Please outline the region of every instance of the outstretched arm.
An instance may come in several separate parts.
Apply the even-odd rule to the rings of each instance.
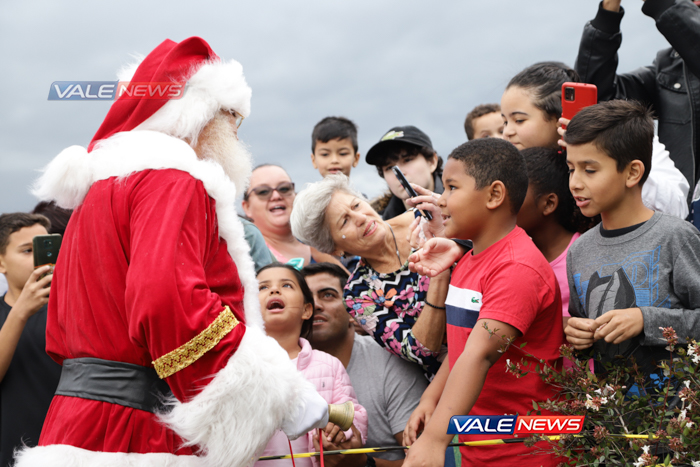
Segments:
[[[451,416],[468,414],[478,398],[485,381],[489,369],[502,356],[501,349],[506,342],[503,338],[514,339],[522,335],[515,327],[496,320],[479,319],[474,327],[461,354],[450,373],[444,390],[436,409],[422,434],[411,448],[404,464],[406,467],[421,466],[441,466],[444,459],[444,452],[453,436],[446,434]],[[498,329],[498,335],[489,332],[484,325],[491,329]]]
[[[646,14],[655,19],[657,28],[683,60],[686,66],[695,76],[700,77],[700,51],[697,46],[700,42],[700,9],[690,1],[684,2],[677,2],[673,0],[646,0],[641,10]]]
[[[618,58],[618,52],[622,39],[620,24],[625,11],[620,8],[620,0],[606,0],[601,5],[595,18],[585,25],[578,52],[575,67],[583,82],[597,85],[599,102],[618,98],[633,99],[649,103],[653,103],[655,84],[655,66],[644,67],[625,74],[617,74]]]

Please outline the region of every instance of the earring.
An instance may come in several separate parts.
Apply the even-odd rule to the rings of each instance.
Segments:
[[[344,235],[342,235],[342,239],[345,239],[347,237]]]

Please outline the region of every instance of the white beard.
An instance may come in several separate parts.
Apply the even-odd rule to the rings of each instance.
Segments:
[[[194,149],[200,159],[213,161],[221,166],[226,174],[236,187],[236,197],[242,197],[245,192],[252,170],[252,157],[246,146],[237,138],[236,132],[228,119],[217,114],[207,125],[200,135]]]

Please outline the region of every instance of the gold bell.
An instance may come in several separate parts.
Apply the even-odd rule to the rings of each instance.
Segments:
[[[354,419],[354,405],[351,400],[341,404],[328,404],[329,422],[339,426],[341,430],[346,431],[351,427]]]

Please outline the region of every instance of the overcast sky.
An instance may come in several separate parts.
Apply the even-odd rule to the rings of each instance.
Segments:
[[[47,101],[52,81],[116,81],[116,72],[135,53],[146,54],[167,37],[177,42],[194,35],[204,37],[220,57],[240,61],[253,92],[251,116],[242,125],[239,137],[250,146],[256,164],[269,161],[286,167],[298,187],[321,178],[310,164],[310,135],[314,124],[327,115],[343,115],[357,123],[362,161],[352,174],[353,183],[370,197],[379,194],[386,185],[364,161],[364,154],[391,126],[413,124],[427,133],[443,158],[466,139],[462,124],[466,113],[479,103],[498,102],[508,80],[524,67],[541,60],[559,60],[573,66],[583,25],[596,15],[598,1],[588,0],[413,1],[312,1],[186,2],[178,1],[60,2],[46,1],[2,2],[0,20],[0,51],[4,61],[0,90],[0,212],[30,210],[36,202],[27,189],[42,167],[68,145],[87,145],[107,112],[110,102]],[[623,38],[619,72],[650,64],[658,49],[668,46],[651,19],[641,14],[641,0],[624,0],[627,12],[622,24]]]

